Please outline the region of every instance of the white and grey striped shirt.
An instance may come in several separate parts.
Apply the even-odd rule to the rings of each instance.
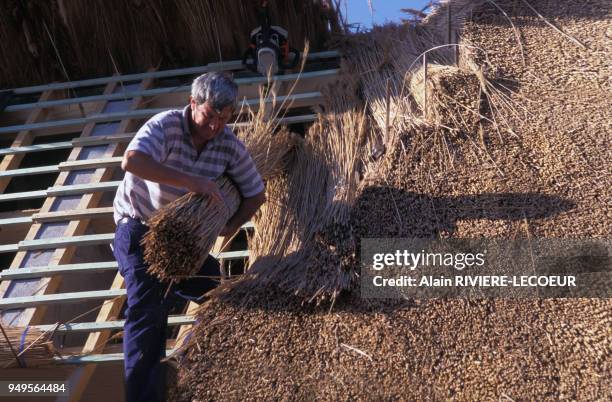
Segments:
[[[206,144],[199,157],[192,141],[187,117],[191,107],[187,106],[182,110],[171,110],[157,114],[143,125],[128,145],[126,152],[133,150],[145,153],[164,165],[192,174],[204,176],[213,180],[226,173],[236,184],[242,196],[246,198],[254,196],[264,190],[264,184],[245,146],[227,126],[222,131]],[[116,224],[122,217],[130,217],[146,221],[155,210],[187,193],[187,189],[151,182],[127,172],[118,188],[114,201],[114,219]]]

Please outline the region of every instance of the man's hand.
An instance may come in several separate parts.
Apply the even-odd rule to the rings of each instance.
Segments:
[[[226,224],[220,234],[220,236],[226,237],[226,239],[231,237],[239,230],[242,225],[248,221],[265,201],[265,192],[262,192],[252,197],[247,198],[243,198],[237,211]]]
[[[154,160],[150,155],[139,151],[128,151],[124,156],[122,163],[122,169],[135,175],[143,179],[176,187],[183,187],[190,191],[210,196],[216,202],[223,202],[223,198],[215,182],[205,177],[188,174],[182,171],[172,168]]]
[[[219,202],[224,202],[223,198],[216,183],[208,178],[200,176],[192,176],[188,176],[186,181],[185,186],[188,190],[200,194],[204,194],[210,196],[214,201]]]

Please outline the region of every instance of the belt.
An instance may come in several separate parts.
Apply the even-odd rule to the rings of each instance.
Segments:
[[[129,220],[134,220],[141,224],[145,226],[148,226],[145,222],[138,218],[133,218],[125,216],[118,220],[117,224],[125,224],[129,222]]]

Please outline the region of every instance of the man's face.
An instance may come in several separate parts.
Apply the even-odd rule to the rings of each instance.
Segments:
[[[191,111],[191,116],[195,127],[197,131],[195,134],[203,140],[208,141],[212,139],[221,132],[233,114],[233,108],[231,105],[227,106],[222,110],[216,110],[207,102],[198,105],[193,98],[190,99]]]

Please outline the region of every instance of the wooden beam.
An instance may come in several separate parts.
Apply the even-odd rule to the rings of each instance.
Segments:
[[[56,324],[38,325],[31,327],[43,331],[53,331],[61,333],[82,333],[103,331],[110,330],[119,330],[123,328],[126,320],[114,320],[110,321],[77,323],[64,324],[57,326]],[[191,315],[176,315],[168,317],[168,326],[176,326],[189,324],[193,324],[195,321],[195,317]]]
[[[52,165],[48,166],[44,166],[25,168],[8,170],[4,171],[0,171],[0,179],[13,177],[34,175],[55,173],[59,173],[58,165]]]
[[[30,217],[26,216],[24,217],[8,218],[4,219],[0,219],[0,230],[4,227],[13,225],[22,224],[28,224],[32,222],[32,218]]]
[[[93,208],[81,210],[74,210],[58,211],[43,213],[37,213],[32,215],[31,220],[37,223],[51,222],[80,219],[87,219],[105,216],[112,216],[114,211],[113,207],[101,207],[99,208]]]
[[[0,172],[15,169],[19,166],[23,158],[23,153],[5,155],[0,164]],[[19,131],[10,148],[17,148],[31,145],[34,139],[34,134],[25,128],[24,130],[15,130]],[[25,126],[38,123],[46,117],[47,111],[43,109],[37,109],[32,111],[25,122]],[[8,176],[9,177],[0,178],[0,193],[4,193],[12,177]],[[47,90],[40,96],[39,101],[46,101],[52,98],[54,95],[52,90]]]
[[[37,152],[52,151],[62,149],[72,148],[72,142],[68,141],[63,141],[61,142],[49,143],[17,147],[5,148],[0,149],[0,156],[11,155],[24,154]]]
[[[44,122],[9,126],[0,127],[0,134],[15,132],[24,130],[31,131],[49,128],[61,128],[73,126],[83,126],[92,123],[99,123],[116,121],[124,119],[145,119],[168,109],[166,108],[160,108],[156,109],[148,109],[134,110],[126,112],[102,113],[97,113],[91,114],[85,117],[61,120],[49,121]]]
[[[7,245],[0,245],[0,254],[5,253],[10,253],[17,252],[18,250],[18,244],[11,244]]]
[[[34,278],[47,277],[64,274],[70,274],[84,272],[100,272],[119,269],[116,261],[109,261],[107,262],[69,264],[38,267],[27,267],[15,269],[7,269],[0,272],[0,280],[8,280]]]
[[[18,193],[0,194],[0,202],[16,201],[28,199],[44,198],[48,195],[46,190],[34,190],[36,191],[20,192]]]
[[[80,146],[80,147],[96,145],[106,145],[112,143],[116,143],[129,142],[136,135],[136,131],[131,133],[127,133],[110,135],[100,136],[81,137],[73,139],[72,142],[73,146]]]
[[[81,160],[63,162],[58,165],[59,171],[65,171],[83,169],[97,168],[116,167],[121,165],[122,155],[117,157],[95,159]]]
[[[48,197],[55,197],[65,195],[84,194],[89,193],[109,191],[116,190],[121,181],[107,181],[109,182],[104,182],[92,184],[85,184],[69,185],[50,187],[46,191]]]
[[[274,99],[267,98],[264,103],[266,104],[270,104],[274,103],[279,106],[285,102],[285,108],[289,106],[295,107],[314,106],[323,103],[323,95],[317,91],[311,92],[303,93],[287,96],[279,96]],[[256,108],[260,103],[259,99],[242,100],[241,105],[250,107],[251,108]]]
[[[211,251],[211,255],[215,258],[219,259],[220,260],[230,260],[248,258],[250,254],[248,250],[241,250],[237,251],[228,251],[216,253]]]
[[[119,362],[123,361],[123,353],[110,353],[106,354],[98,354],[84,355],[80,356],[76,355],[60,358],[58,357],[54,358],[55,363],[60,364],[71,364],[75,365],[86,364],[92,366],[96,364],[105,363],[110,363]],[[174,351],[174,349],[168,349],[166,352],[166,356],[170,356]],[[74,392],[72,389],[72,395]]]
[[[243,69],[242,61],[238,60],[218,63],[209,63],[208,65],[188,68],[168,70],[155,71],[143,73],[120,75],[84,80],[27,87],[17,88],[13,89],[13,92],[18,95],[22,94],[39,93],[45,91],[93,86],[119,82],[144,80],[148,78],[152,79],[159,78],[171,77],[200,74],[210,71],[217,71]],[[311,53],[307,57],[307,61],[314,61],[339,57],[340,53],[336,51],[326,51],[322,52]]]
[[[103,290],[80,292],[45,294],[40,295],[5,298],[0,299],[0,310],[13,309],[19,308],[20,309],[44,305],[91,301],[112,299],[116,297],[125,296],[126,293],[124,289],[114,290]]]
[[[25,240],[18,243],[18,247],[19,251],[47,249],[54,248],[52,249],[62,248],[70,246],[86,246],[102,244],[111,244],[114,238],[114,233],[108,233],[106,234],[97,234],[63,237],[48,238],[31,240]]]

